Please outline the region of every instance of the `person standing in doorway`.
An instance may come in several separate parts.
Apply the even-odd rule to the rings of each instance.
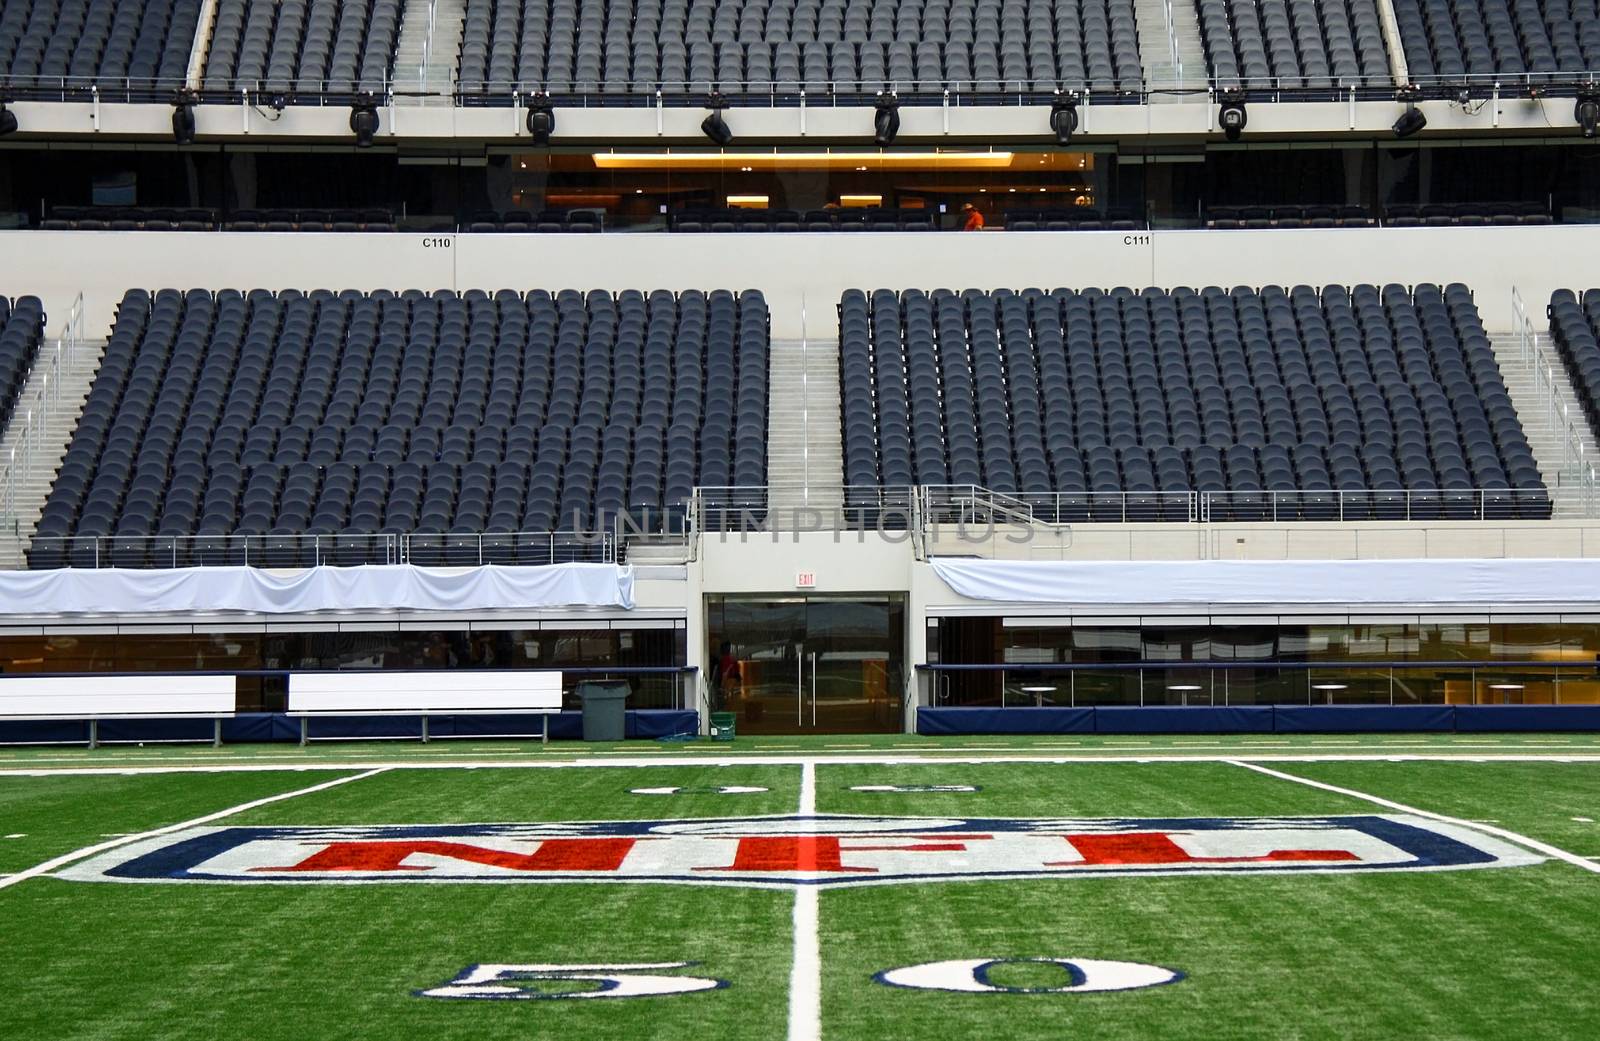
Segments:
[[[965,219],[961,231],[980,231],[984,229],[985,223],[983,215],[971,202],[962,205],[962,212]]]

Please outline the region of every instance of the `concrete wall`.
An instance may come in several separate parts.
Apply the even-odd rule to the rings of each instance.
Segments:
[[[996,528],[991,538],[985,528],[975,527],[965,535],[953,525],[936,529],[929,545],[929,554],[973,556],[1015,560],[1250,560],[1528,558],[1575,558],[1600,556],[1600,518],[1527,522],[1339,522],[1167,524],[1078,524],[1062,529],[1026,529],[1016,525]]]
[[[902,106],[898,144],[1010,143],[1054,141],[1048,122],[1049,105],[1003,106],[964,104],[958,93],[946,105]],[[706,111],[697,104],[684,107],[557,107],[555,143],[647,146],[708,143],[699,128]],[[834,106],[825,94],[813,93],[805,107],[733,107],[723,114],[735,138],[733,147],[757,141],[812,142],[872,147],[874,109],[869,105]],[[171,140],[171,105],[20,101],[9,106],[17,114],[20,141],[32,136]],[[199,141],[234,140],[352,142],[349,106],[290,106],[278,114],[267,108],[206,104],[195,110]],[[1249,103],[1246,139],[1325,138],[1331,135],[1386,136],[1405,106],[1391,100],[1348,102]],[[1141,138],[1205,140],[1222,136],[1215,129],[1216,106],[1203,92],[1157,104],[1082,104],[1077,138],[1124,141]],[[405,104],[381,108],[378,144],[458,140],[510,142],[527,138],[523,109],[424,107]],[[1450,101],[1428,101],[1418,106],[1428,118],[1426,135],[1568,134],[1576,129],[1573,98],[1522,99],[1490,100],[1469,113]]]
[[[1583,262],[1600,251],[1600,225],[1547,227],[1027,233],[911,233],[740,235],[617,234],[583,235],[310,234],[0,231],[0,293],[41,295],[51,318],[51,335],[79,291],[85,295],[87,335],[105,336],[120,298],[128,288],[454,288],[761,289],[771,302],[774,336],[834,339],[839,296],[846,288],[979,288],[1249,285],[1463,281],[1473,288],[1488,328],[1511,329],[1510,289],[1519,286],[1537,323],[1552,289],[1600,285],[1600,269]]]

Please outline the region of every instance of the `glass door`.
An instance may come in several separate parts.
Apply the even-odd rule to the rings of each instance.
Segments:
[[[849,733],[898,732],[902,727],[904,606],[899,597],[865,599],[708,597],[714,709],[735,712],[741,733]]]

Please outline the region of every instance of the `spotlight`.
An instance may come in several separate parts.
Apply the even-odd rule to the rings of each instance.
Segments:
[[[18,128],[18,122],[14,113],[10,111],[4,102],[0,100],[0,136],[6,136],[16,132]]]
[[[720,113],[727,105],[721,94],[713,92],[707,99],[707,107],[710,111],[701,124],[701,131],[717,146],[727,146],[733,139],[733,133]]]
[[[1585,138],[1595,138],[1600,124],[1600,91],[1586,90],[1578,93],[1573,116],[1581,129]]]
[[[194,143],[196,132],[195,102],[192,94],[187,90],[181,90],[175,96],[172,117],[172,127],[174,140],[179,145],[188,145]]]
[[[1059,145],[1065,146],[1069,144],[1071,136],[1076,130],[1079,124],[1076,95],[1058,95],[1052,104],[1049,120],[1050,127],[1055,134]]]
[[[1235,87],[1226,89],[1222,92],[1218,115],[1218,122],[1228,141],[1238,141],[1248,121],[1248,115],[1245,106],[1243,89]]]
[[[1426,116],[1415,106],[1422,96],[1421,88],[1415,84],[1408,84],[1400,87],[1395,94],[1395,100],[1406,105],[1405,110],[1391,127],[1396,138],[1407,138],[1421,131],[1427,124]]]
[[[900,127],[897,97],[894,93],[886,94],[880,93],[876,102],[874,119],[875,141],[879,146],[886,146],[893,143]]]
[[[350,129],[354,132],[356,148],[370,148],[379,129],[380,123],[376,103],[369,93],[353,106],[349,122]]]
[[[281,93],[277,93],[270,96],[268,104],[270,108],[275,112],[282,113],[285,109],[288,103],[288,99],[286,95]]]
[[[556,125],[555,115],[547,95],[540,94],[533,97],[530,101],[526,119],[526,126],[534,144],[538,146],[548,146]]]

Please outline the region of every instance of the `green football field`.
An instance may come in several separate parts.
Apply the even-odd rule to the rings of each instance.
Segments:
[[[766,748],[635,743],[602,750],[516,744],[210,749],[5,750],[0,772],[0,1039],[655,1039],[1315,1039],[1600,1038],[1600,748],[1589,738],[1527,737],[1304,740],[1268,745],[1241,739],[777,741]]]

